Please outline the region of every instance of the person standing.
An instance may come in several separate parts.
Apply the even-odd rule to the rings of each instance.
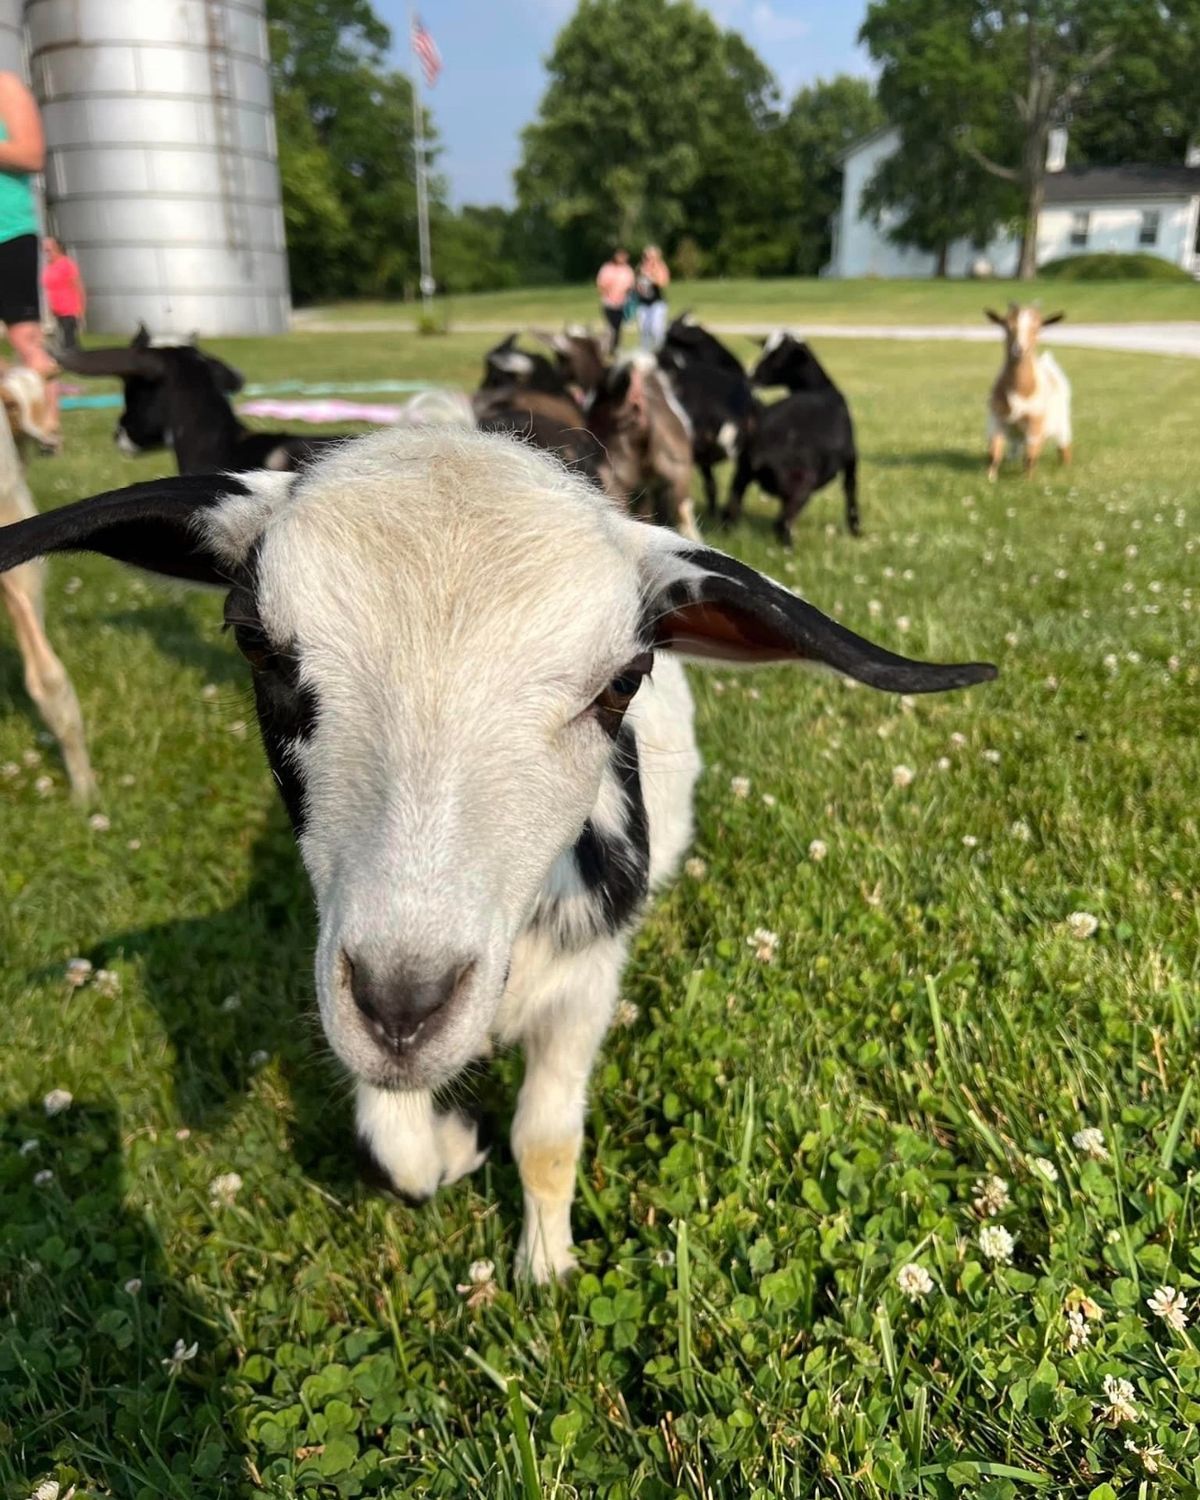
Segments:
[[[609,327],[610,335],[609,354],[614,355],[619,345],[627,300],[634,289],[635,278],[627,250],[618,247],[600,269],[596,278],[596,284],[600,297],[602,314]]]
[[[57,320],[62,347],[66,349],[77,348],[80,321],[86,310],[86,295],[79,267],[54,236],[48,236],[43,241],[44,261],[42,281],[50,311]]]
[[[8,339],[18,360],[48,379],[58,368],[45,349],[41,330],[38,276],[38,222],[32,177],[43,169],[45,150],[42,126],[35,99],[17,74],[0,71],[0,320],[6,325]],[[47,386],[47,399],[54,417],[57,413],[57,394],[52,381]]]
[[[636,277],[636,292],[639,304],[638,316],[642,349],[656,353],[665,339],[668,319],[668,306],[666,294],[670,281],[670,273],[659,247],[650,244],[643,252]]]

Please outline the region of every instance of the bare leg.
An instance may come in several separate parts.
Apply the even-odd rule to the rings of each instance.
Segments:
[[[9,326],[7,331],[9,341],[19,361],[40,374],[46,382],[46,400],[48,411],[48,429],[57,434],[59,426],[58,391],[53,377],[58,371],[58,366],[45,348],[41,326],[36,323],[23,323]]]
[[[53,650],[46,635],[42,618],[40,569],[31,563],[0,577],[0,589],[12,621],[24,665],[26,686],[43,719],[59,741],[75,800],[87,802],[95,792],[95,781],[89,759],[79,703],[71,681],[62,663]]]
[[[587,1086],[594,1059],[610,1020],[624,958],[624,944],[614,942],[610,953],[576,960],[566,978],[568,989],[560,1004],[540,1013],[522,1037],[526,1058],[526,1071],[512,1128],[512,1144],[524,1191],[525,1218],[517,1258],[518,1268],[541,1284],[574,1271],[570,1214],[582,1137]]]
[[[407,1199],[419,1202],[427,1200],[439,1187],[454,1182],[482,1164],[488,1152],[479,1148],[475,1125],[454,1111],[437,1112],[430,1091],[402,1092],[378,1089],[360,1080],[356,1096],[356,1121],[360,1142],[383,1171],[394,1190]]]

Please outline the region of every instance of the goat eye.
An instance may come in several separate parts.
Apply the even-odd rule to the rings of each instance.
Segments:
[[[653,653],[646,652],[639,655],[611,680],[595,701],[595,707],[603,712],[620,715],[624,713],[639,689],[643,680],[653,666]]]
[[[254,670],[264,669],[277,655],[269,639],[260,627],[241,622],[233,624],[234,637],[239,649]]]

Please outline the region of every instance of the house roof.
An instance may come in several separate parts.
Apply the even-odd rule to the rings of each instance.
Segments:
[[[1045,202],[1050,205],[1148,198],[1200,196],[1200,166],[1135,164],[1122,166],[1069,168],[1046,176]]]
[[[847,160],[858,153],[863,149],[873,144],[879,139],[893,132],[899,133],[898,128],[890,123],[885,122],[854,141],[834,158],[839,165],[844,165]]]

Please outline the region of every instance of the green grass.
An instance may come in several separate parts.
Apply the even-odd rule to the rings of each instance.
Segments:
[[[1017,297],[1022,300],[1038,298],[1066,306],[1073,321],[1126,322],[1200,319],[1200,285],[1144,281],[1082,283],[1064,287],[1060,281],[1040,280],[1024,285],[1010,282],[806,279],[675,282],[671,289],[672,307],[717,322],[773,325],[781,322],[895,324],[979,323],[983,306]],[[596,297],[591,287],[528,289],[449,298],[443,306],[452,324],[492,324],[502,327],[541,323],[552,327],[568,319],[597,319]],[[300,319],[412,323],[416,313],[411,304],[365,301],[304,310]]]
[[[794,557],[775,549],[761,502],[728,544],[886,644],[933,656],[997,659],[1000,681],[970,693],[907,704],[796,671],[694,674],[706,771],[699,788],[696,853],[708,866],[664,894],[639,936],[622,992],[637,1014],[609,1037],[595,1075],[575,1221],[583,1274],[550,1293],[513,1284],[521,1190],[507,1152],[418,1212],[369,1195],[355,1180],[346,1087],[324,1058],[311,1012],[312,917],[305,882],[262,758],[241,665],[221,633],[219,600],[155,584],[97,558],[56,560],[48,593],[51,628],[80,690],[111,827],[97,832],[67,803],[61,769],[24,700],[15,653],[0,634],[0,766],[0,897],[0,1495],[22,1500],[44,1474],[119,1497],[332,1496],[630,1497],[1127,1496],[1146,1494],[1137,1446],[1162,1445],[1157,1492],[1194,1497],[1200,1484],[1200,1356],[1145,1306],[1158,1284],[1200,1292],[1197,956],[1197,520],[1194,460],[1200,369],[1185,361],[1068,351],[1078,419],[1077,467],[985,485],[980,430],[991,348],[841,344],[829,356],[859,420],[865,537],[847,538],[835,492],[819,495],[800,521]],[[255,378],[414,375],[473,381],[487,337],[362,336],[220,346]],[[165,468],[114,453],[108,413],[69,415],[66,455],[32,471],[43,506]],[[991,1266],[981,1253],[972,1184],[992,1172],[1009,1182],[1013,1264]],[[521,1062],[503,1055],[477,1086],[481,1102],[507,1123]],[[1138,1419],[1114,1430],[1095,1409],[1107,1374],[1131,1380]],[[119,975],[120,994],[64,985],[63,965],[79,954]],[[1084,1349],[1068,1351],[1065,1304],[1083,1292],[1103,1310]],[[495,1260],[497,1297],[472,1309],[457,1289],[478,1257]],[[915,1260],[935,1283],[922,1302],[903,1297],[895,1273]],[[1085,1125],[1101,1130],[1110,1160],[1087,1161],[1071,1139]],[[210,1180],[235,1171],[244,1182],[231,1207],[210,1204]],[[780,934],[774,963],[759,963],[747,938],[762,926]],[[1094,937],[1073,939],[1065,921],[1076,910],[1100,919]],[[61,1086],[75,1105],[48,1120],[41,1098]],[[179,1339],[198,1350],[175,1374],[161,1363]]]

